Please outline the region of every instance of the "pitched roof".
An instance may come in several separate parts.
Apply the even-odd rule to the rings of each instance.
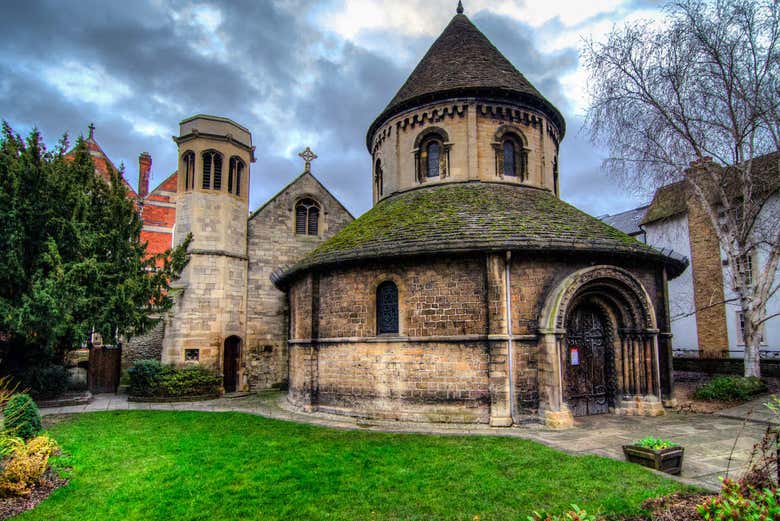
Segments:
[[[659,188],[656,192],[650,205],[641,223],[642,225],[669,218],[687,211],[686,199],[687,197],[687,191],[685,185],[685,181],[679,181]]]
[[[370,127],[367,138],[368,142],[375,131],[386,119],[407,109],[426,103],[455,96],[470,95],[484,95],[492,98],[507,99],[524,102],[545,112],[559,128],[562,136],[565,132],[565,122],[561,114],[512,64],[464,14],[457,14],[432,46],[382,113]]]
[[[316,176],[310,171],[305,171],[295,178],[286,185],[257,209],[250,214],[249,219],[250,221],[263,211],[266,207],[283,194],[291,187],[297,183],[303,178],[307,176],[311,177],[321,188],[324,192],[334,200],[347,214],[350,218],[354,219],[354,217],[350,211],[343,205],[339,199],[334,196]]]
[[[94,138],[91,131],[89,136],[85,141],[86,146],[92,158],[95,165],[95,172],[102,177],[106,182],[110,182],[111,178],[110,170],[113,170],[119,173],[121,179],[128,190],[131,197],[136,198],[138,197],[137,193],[124,177],[120,170],[114,165]]]
[[[394,258],[414,255],[506,250],[604,253],[626,257],[636,257],[665,264],[670,268],[670,277],[676,276],[684,270],[688,260],[650,247],[564,202],[547,190],[494,183],[471,182],[432,185],[394,195],[384,200],[316,249],[291,268],[275,276],[275,283],[282,285],[299,273],[315,267],[372,259]]]
[[[631,236],[642,233],[640,225],[649,206],[647,205],[612,215],[607,215],[600,217],[602,221],[610,225]]]

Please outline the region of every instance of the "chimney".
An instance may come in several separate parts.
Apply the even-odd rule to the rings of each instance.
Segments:
[[[149,188],[150,172],[152,163],[152,159],[149,153],[145,152],[139,155],[139,177],[138,194],[141,199],[145,198],[149,192]]]

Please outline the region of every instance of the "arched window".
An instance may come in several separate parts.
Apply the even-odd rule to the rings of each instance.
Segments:
[[[504,141],[503,149],[504,157],[504,161],[503,168],[505,176],[516,176],[515,161],[515,157],[516,153],[515,146],[513,140],[508,139]]]
[[[182,160],[184,172],[184,190],[186,191],[190,190],[194,188],[195,180],[195,154],[191,151],[187,151],[183,156]]]
[[[447,134],[444,130],[438,127],[430,127],[424,131],[416,138],[414,151],[416,160],[415,164],[417,180],[420,183],[424,183],[428,179],[438,177],[442,179],[448,177],[449,163],[449,157],[450,145]]]
[[[427,159],[426,177],[430,178],[433,177],[438,177],[440,172],[439,166],[440,154],[440,144],[436,141],[432,141],[426,146]]]
[[[319,223],[320,209],[318,203],[311,199],[303,199],[296,204],[295,212],[296,214],[296,224],[295,229],[297,235],[302,235],[317,236],[319,232]]]
[[[228,188],[228,192],[240,196],[241,194],[241,185],[242,175],[245,165],[243,161],[238,156],[232,156],[229,165]]]
[[[377,195],[381,197],[383,194],[383,172],[380,159],[377,159],[375,169],[375,174],[374,179],[376,187]]]
[[[516,177],[525,180],[527,175],[527,153],[522,135],[514,127],[502,126],[496,134],[496,140],[493,145],[496,151],[496,163],[497,175],[501,177]]]
[[[376,303],[377,319],[377,334],[399,334],[399,314],[398,291],[396,284],[391,281],[385,281],[377,287]]]
[[[202,189],[208,189],[221,190],[222,176],[222,155],[215,151],[207,151],[202,154],[203,168],[203,174]],[[213,180],[213,187],[212,184],[212,178]]]

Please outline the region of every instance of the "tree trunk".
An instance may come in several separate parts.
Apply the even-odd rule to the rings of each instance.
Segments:
[[[747,314],[745,314],[745,322],[744,333],[745,353],[744,357],[745,367],[745,376],[749,377],[753,376],[757,377],[761,377],[760,358],[760,336],[752,325],[752,321],[749,319]]]

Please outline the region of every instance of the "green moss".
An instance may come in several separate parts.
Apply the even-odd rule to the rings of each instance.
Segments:
[[[500,248],[519,249],[566,249],[570,246],[601,251],[658,254],[653,249],[620,231],[560,200],[548,191],[493,183],[460,183],[430,186],[396,195],[382,201],[303,259],[291,272],[320,264],[352,259],[402,254],[406,252],[427,253],[451,250]]]

